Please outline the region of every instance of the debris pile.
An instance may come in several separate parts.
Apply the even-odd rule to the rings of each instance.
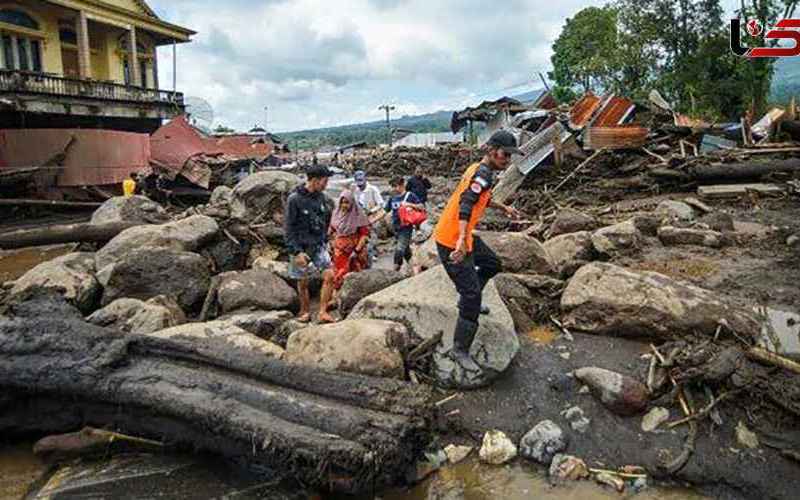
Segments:
[[[432,147],[399,147],[389,150],[382,151],[360,163],[353,164],[351,168],[364,170],[370,176],[390,177],[394,175],[413,175],[417,168],[422,167],[428,176],[434,176],[453,177],[459,175],[469,165],[480,159],[482,155],[478,149],[462,144],[449,144],[444,146]]]

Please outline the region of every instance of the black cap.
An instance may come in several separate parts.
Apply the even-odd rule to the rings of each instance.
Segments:
[[[333,172],[323,165],[312,165],[306,172],[306,174],[309,179],[316,178],[330,177],[334,175]]]
[[[498,147],[503,149],[506,153],[513,154],[522,154],[522,151],[517,146],[517,142],[513,134],[504,130],[500,130],[492,134],[486,144],[491,147]]]

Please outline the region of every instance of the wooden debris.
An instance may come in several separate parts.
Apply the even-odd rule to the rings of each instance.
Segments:
[[[561,187],[579,171],[589,164],[594,159],[607,150],[603,149],[599,149],[588,158],[579,165],[558,184],[550,193],[554,193]]]
[[[800,363],[794,361],[771,352],[759,347],[752,347],[745,353],[748,357],[754,360],[773,365],[794,372],[792,373],[800,374]]]
[[[717,185],[707,186],[700,186],[697,191],[698,195],[703,198],[710,199],[728,198],[744,196],[751,192],[756,192],[760,194],[782,194],[786,191],[783,187],[775,184],[769,184],[758,183],[754,184]]]
[[[18,206],[43,207],[73,209],[95,209],[101,206],[103,203],[93,202],[74,202],[51,200],[28,199],[6,198],[0,198],[0,206]]]
[[[126,229],[144,224],[137,222],[114,222],[116,223],[98,224],[85,223],[62,225],[55,225],[29,229],[13,231],[0,235],[0,248],[9,249],[77,242],[93,242],[102,243],[107,242]]]

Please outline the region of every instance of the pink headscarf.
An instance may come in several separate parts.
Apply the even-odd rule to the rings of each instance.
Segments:
[[[331,226],[336,232],[337,236],[348,236],[357,232],[359,228],[370,225],[370,222],[362,207],[356,202],[353,193],[349,190],[345,190],[341,194],[331,221]],[[347,199],[350,203],[350,209],[346,212],[342,211],[341,204],[342,199]]]

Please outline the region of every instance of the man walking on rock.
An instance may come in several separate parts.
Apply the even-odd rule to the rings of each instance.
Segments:
[[[455,329],[451,357],[460,364],[473,365],[469,352],[478,327],[479,314],[490,312],[482,306],[482,291],[489,280],[502,270],[501,264],[494,252],[472,233],[488,207],[504,210],[509,217],[517,218],[521,215],[516,209],[491,200],[495,171],[503,171],[509,166],[512,154],[520,153],[515,138],[511,133],[501,130],[493,134],[487,143],[487,152],[481,161],[468,167],[447,204],[435,228],[434,235],[440,260],[459,293],[459,315]]]
[[[328,168],[322,165],[312,165],[307,172],[307,182],[295,189],[289,197],[284,218],[286,246],[290,255],[289,270],[290,278],[297,280],[301,306],[298,321],[306,322],[310,321],[310,295],[308,285],[309,279],[321,273],[323,281],[320,304],[319,321],[325,323],[334,321],[325,307],[330,301],[333,288],[333,276],[327,238],[332,212],[324,193],[332,173]]]

